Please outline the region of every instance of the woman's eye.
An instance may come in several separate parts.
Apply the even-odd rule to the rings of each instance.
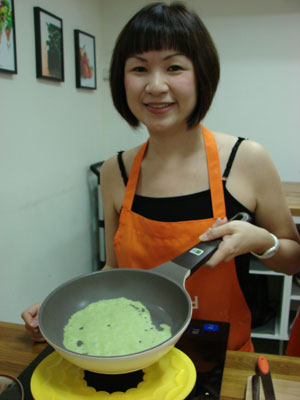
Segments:
[[[183,70],[183,68],[179,65],[173,65],[169,67],[168,70],[169,71],[174,72]]]
[[[137,66],[131,69],[133,70],[131,71],[136,72],[145,72],[146,70],[146,68],[142,66]]]

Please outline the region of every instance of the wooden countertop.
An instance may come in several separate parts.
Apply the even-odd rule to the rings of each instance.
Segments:
[[[0,373],[9,373],[18,376],[36,357],[46,346],[46,343],[38,344],[34,344],[28,337],[23,325],[3,322],[0,322]],[[245,396],[245,391],[248,377],[254,374],[258,354],[233,351],[227,351],[221,394],[220,400],[244,400]],[[300,381],[300,358],[271,355],[267,355],[273,378],[295,381]]]
[[[288,205],[293,216],[300,216],[300,182],[282,182],[283,191],[286,197]]]

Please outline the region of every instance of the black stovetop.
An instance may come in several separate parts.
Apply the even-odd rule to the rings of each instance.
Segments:
[[[229,323],[220,322],[192,320],[189,326],[177,344],[176,347],[183,351],[194,362],[197,372],[197,380],[194,388],[186,400],[219,400],[225,359],[229,330]],[[105,375],[104,383],[99,385],[99,375],[85,370],[85,378],[88,384],[98,390],[104,390],[110,393],[117,391],[125,391],[131,387],[136,387],[143,377],[143,371],[138,371],[133,373],[120,375],[116,387],[116,375],[111,380],[109,375]],[[30,389],[30,382],[33,372],[37,366],[46,356],[50,354],[53,350],[49,345],[18,377],[23,384],[25,395],[25,400],[33,400]]]
[[[194,389],[186,400],[218,400],[220,395],[228,339],[229,331],[229,323],[209,321],[192,320],[189,326],[175,346],[188,355],[195,365],[197,372],[197,379]]]

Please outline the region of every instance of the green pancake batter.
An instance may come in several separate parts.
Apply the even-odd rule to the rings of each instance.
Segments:
[[[98,356],[115,356],[126,355],[142,351],[153,347],[163,342],[171,337],[171,329],[169,325],[165,324],[161,324],[159,330],[152,322],[150,313],[146,307],[139,301],[134,301],[123,297],[114,299],[102,300],[90,304],[83,309],[73,314],[64,328],[64,337],[63,344],[69,350],[82,354]]]

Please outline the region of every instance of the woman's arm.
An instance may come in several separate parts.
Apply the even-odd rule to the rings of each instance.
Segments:
[[[297,230],[290,213],[282,188],[281,182],[277,171],[271,159],[265,149],[258,143],[247,141],[241,148],[235,161],[232,179],[236,179],[237,185],[232,181],[230,185],[234,192],[244,191],[254,204],[255,225],[238,221],[226,223],[218,222],[216,227],[208,231],[206,237],[201,236],[200,240],[208,240],[219,237],[223,237],[223,241],[207,265],[214,266],[223,260],[228,261],[238,255],[250,252],[261,254],[274,245],[274,240],[269,233],[273,233],[279,240],[280,246],[276,254],[271,259],[260,259],[266,266],[278,272],[292,274],[300,270],[300,242]]]
[[[255,185],[255,190],[257,194],[257,204],[255,212],[255,217],[257,225],[274,234],[279,239],[280,245],[278,252],[272,258],[261,261],[268,267],[276,271],[291,274],[297,272],[300,268],[300,241],[297,229],[293,220],[284,195],[279,175],[271,159],[265,149],[261,146],[257,144],[252,144],[257,155],[256,159],[258,179],[253,179],[253,185]],[[254,252],[260,254],[272,246],[274,242],[272,238],[270,246],[270,236],[269,241],[268,248],[266,242],[258,244],[257,248]]]

